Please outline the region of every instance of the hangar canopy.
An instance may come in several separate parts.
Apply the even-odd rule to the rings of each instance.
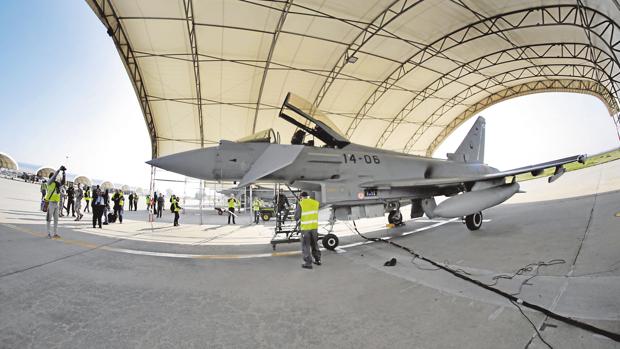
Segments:
[[[289,139],[295,129],[278,118],[278,110],[288,92],[292,92],[312,102],[312,106],[328,115],[350,140],[356,143],[417,154],[430,154],[460,124],[485,108],[504,99],[537,92],[564,91],[591,94],[603,101],[612,115],[618,113],[618,87],[620,36],[620,7],[616,0],[357,0],[353,1],[331,0],[209,0],[86,0],[107,29],[117,48],[136,91],[151,138],[154,157],[216,144],[220,139],[234,140],[271,127],[280,132],[283,140]]]
[[[5,153],[0,152],[0,168],[4,168],[12,170],[18,170],[19,168],[17,162],[9,155]]]
[[[92,181],[88,177],[81,175],[80,176],[76,176],[74,180],[72,181],[76,184],[81,184],[84,186],[90,186],[92,185]]]
[[[36,175],[42,178],[48,178],[50,174],[54,173],[56,171],[50,167],[44,167],[46,166],[39,168],[36,173]]]

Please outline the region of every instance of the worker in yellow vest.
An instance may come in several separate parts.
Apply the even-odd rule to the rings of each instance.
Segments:
[[[114,213],[119,221],[121,225],[123,221],[124,203],[124,194],[122,190],[117,189],[112,197],[112,201],[114,202],[113,210],[114,208]]]
[[[262,200],[261,200],[258,198],[254,198],[252,207],[254,215],[254,223],[257,224],[259,223],[260,213],[260,207],[263,205]]]
[[[147,194],[146,197],[146,201],[147,211],[149,211],[151,206],[151,199],[150,194]]]
[[[295,218],[299,223],[301,235],[301,241],[303,260],[302,268],[312,269],[313,257],[314,259],[314,264],[321,265],[321,253],[318,246],[318,220],[319,202],[313,198],[309,198],[307,192],[302,192],[301,197],[296,208]]]
[[[44,199],[45,201],[47,216],[46,214],[47,238],[61,238],[57,233],[58,220],[61,208],[60,205],[60,187],[65,184],[65,179],[66,177],[64,173],[66,168],[62,166],[52,174],[50,174],[47,183],[46,194]],[[51,220],[54,219],[54,235],[51,234]],[[61,181],[57,181],[57,177],[61,171],[63,172]]]
[[[172,210],[175,216],[174,219],[174,226],[179,226],[179,222],[178,224],[179,218],[179,212],[180,212],[182,208],[179,206],[178,202],[178,198],[174,195],[172,195],[171,198],[171,202],[172,202],[171,206],[171,210]]]
[[[232,218],[233,224],[236,224],[235,219],[235,208],[238,204],[238,202],[233,193],[230,197],[228,200],[228,209],[229,213],[228,220],[228,224],[230,224],[231,216]]]
[[[84,212],[90,212],[90,207],[92,199],[91,191],[91,187],[90,186],[86,186],[84,194],[84,198],[86,202]]]

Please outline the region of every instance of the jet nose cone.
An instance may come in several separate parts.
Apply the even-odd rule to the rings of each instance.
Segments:
[[[172,172],[178,173],[187,176],[202,179],[211,179],[215,165],[216,155],[217,150],[214,148],[208,148],[206,149],[200,149],[174,154],[157,158],[146,162],[147,164]]]

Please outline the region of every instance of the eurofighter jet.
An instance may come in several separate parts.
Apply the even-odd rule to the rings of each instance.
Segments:
[[[269,129],[236,141],[221,140],[217,147],[193,150],[153,159],[147,163],[156,167],[188,176],[208,180],[238,182],[238,188],[260,182],[283,183],[312,193],[322,205],[331,207],[333,220],[353,220],[370,217],[378,217],[388,213],[388,223],[402,225],[401,206],[411,204],[410,218],[416,218],[421,216],[450,218],[461,217],[471,231],[479,229],[483,221],[482,211],[506,201],[520,190],[515,175],[529,172],[536,177],[548,168],[555,168],[554,174],[548,178],[552,183],[566,171],[562,165],[577,161],[584,163],[586,155],[578,155],[506,171],[500,171],[484,163],[485,121],[483,117],[478,118],[456,151],[447,155],[447,160],[412,155],[351,143],[327,116],[313,109],[310,103],[289,92],[278,115],[297,127],[290,144],[279,144],[279,135]],[[446,195],[446,200],[437,205],[435,198]]]

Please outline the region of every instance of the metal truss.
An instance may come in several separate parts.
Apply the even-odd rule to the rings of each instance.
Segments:
[[[617,95],[619,83],[615,78],[620,72],[620,65],[607,52],[583,43],[546,43],[514,47],[493,52],[460,65],[444,74],[428,85],[421,91],[415,94],[403,107],[390,122],[379,138],[375,146],[382,147],[399,125],[411,115],[419,105],[429,98],[431,98],[447,87],[450,87],[452,83],[488,68],[496,67],[506,64],[522,61],[531,62],[531,66],[536,66],[531,59],[573,59],[590,62],[607,72],[608,80],[605,86]]]
[[[350,60],[357,60],[356,55],[366,43],[402,14],[406,12],[422,1],[395,0],[387,8],[374,18],[374,20],[365,27],[345,49],[331,70],[320,88],[318,93],[312,105],[311,112],[319,106],[335,80],[340,75],[346,64],[355,62]]]
[[[578,79],[595,82],[600,84],[597,80],[597,74],[601,73],[601,68],[586,64],[545,64],[518,68],[498,74],[495,77],[501,80],[505,84],[512,85],[522,80],[536,80],[524,82],[532,82],[556,79]],[[497,86],[490,79],[486,79],[459,92],[448,102],[444,103],[435,110],[427,119],[422,126],[417,129],[404,146],[403,151],[409,152],[426,131],[433,126],[434,122],[440,118],[447,112],[458,105],[470,106],[466,101],[473,98],[480,93],[485,93],[488,95],[494,95],[492,89]],[[614,97],[605,101],[609,108],[617,108],[617,104]],[[606,95],[612,97],[609,91]]]
[[[188,32],[190,45],[195,84],[196,92],[196,96],[200,133],[200,145],[202,149],[204,146],[204,124],[202,103],[201,84],[200,66],[198,52],[198,42],[196,36],[193,6],[193,0],[184,0],[184,9],[186,17],[187,29]]]
[[[134,86],[135,91],[142,110],[150,137],[153,158],[158,156],[157,134],[147,92],[142,75],[138,66],[136,57],[128,40],[127,36],[111,3],[110,0],[87,0],[107,29],[107,33],[111,36]]]
[[[284,24],[286,17],[291,6],[292,0],[288,0],[284,5],[278,23],[276,27],[270,47],[267,59],[265,63],[263,74],[259,90],[259,92],[256,104],[255,112],[252,129],[252,133],[256,133],[256,125],[258,117],[259,109],[261,103],[263,91],[265,83],[272,59],[273,53],[281,30]]]
[[[590,33],[599,37],[605,42],[614,61],[618,62],[618,51],[620,51],[620,40],[619,35],[620,29],[613,19],[595,9],[575,4],[563,4],[561,5],[551,5],[517,10],[483,18],[437,39],[420,50],[416,51],[411,57],[400,65],[385,79],[381,85],[372,92],[362,106],[347,130],[346,135],[350,138],[364,117],[381,97],[406,75],[432,58],[444,53],[451,49],[488,35],[502,35],[507,32],[528,28],[539,28],[551,26],[573,26],[587,29]]]
[[[612,101],[615,102],[615,98],[609,92],[607,88],[595,81],[567,79],[561,79],[559,80],[545,80],[526,83],[502,90],[486,97],[474,104],[450,122],[431,143],[426,150],[426,156],[431,156],[440,144],[457,128],[471,117],[488,107],[499,102],[507,99],[525,95],[543,92],[568,92],[588,94],[598,98],[606,105],[611,116],[612,115],[619,112],[617,104],[608,104]]]

